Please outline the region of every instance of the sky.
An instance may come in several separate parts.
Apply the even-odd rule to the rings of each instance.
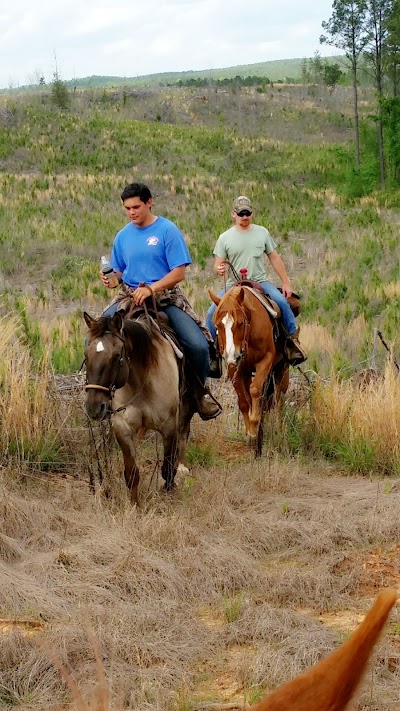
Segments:
[[[319,44],[322,20],[328,20],[332,12],[332,0],[140,0],[39,0],[35,3],[30,0],[0,0],[0,88],[14,87],[37,82],[41,75],[51,82],[56,65],[61,78],[66,80],[94,75],[130,77],[162,72],[209,69],[281,59],[311,57],[317,49],[322,56],[336,54],[333,48]]]

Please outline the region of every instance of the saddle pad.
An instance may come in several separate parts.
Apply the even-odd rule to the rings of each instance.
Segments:
[[[242,288],[249,290],[260,302],[271,316],[276,319],[281,316],[281,312],[277,304],[269,297],[265,295],[262,295],[257,291],[248,286],[244,285]]]

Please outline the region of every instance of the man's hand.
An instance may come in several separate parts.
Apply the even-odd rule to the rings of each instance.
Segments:
[[[289,283],[282,283],[282,292],[286,299],[288,299],[292,294],[292,290]]]
[[[105,275],[100,269],[99,274],[99,276],[104,286],[105,286],[108,288],[114,288],[110,286],[107,275]]]
[[[226,267],[225,262],[221,262],[221,263],[217,265],[216,269],[217,273],[221,276],[223,276],[227,271]]]
[[[146,285],[147,286],[139,286],[134,292],[132,297],[135,304],[140,305],[144,302],[146,298],[147,298],[153,294],[153,291],[151,287]]]
[[[111,289],[116,288],[120,282],[122,274],[118,272],[114,272],[113,277],[117,276],[118,282],[119,283],[110,284],[108,277],[111,275],[105,275],[100,269],[99,274],[99,276],[104,286]]]

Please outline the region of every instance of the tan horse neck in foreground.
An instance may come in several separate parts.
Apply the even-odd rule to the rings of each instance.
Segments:
[[[397,599],[397,594],[395,590],[388,589],[380,593],[373,606],[363,621],[349,639],[327,657],[306,672],[280,687],[261,702],[251,707],[251,711],[343,711],[346,707],[360,682],[367,665],[369,657],[390,612]]]

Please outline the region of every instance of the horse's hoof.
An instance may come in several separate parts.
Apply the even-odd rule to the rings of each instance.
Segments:
[[[163,489],[166,493],[170,493],[176,489],[176,485],[174,481],[170,482],[165,482]]]
[[[186,475],[188,475],[190,471],[188,467],[182,463],[179,463],[178,467],[177,468],[177,474]]]

